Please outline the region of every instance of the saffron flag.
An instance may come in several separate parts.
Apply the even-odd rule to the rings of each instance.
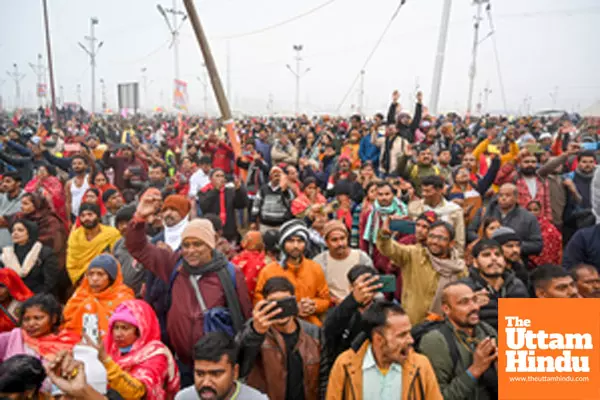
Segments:
[[[176,80],[174,82],[174,92],[173,96],[174,106],[177,110],[181,110],[182,111],[187,112],[188,108],[187,102],[188,103],[187,85],[186,81]]]

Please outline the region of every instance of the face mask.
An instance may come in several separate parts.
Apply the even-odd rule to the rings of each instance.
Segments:
[[[134,345],[130,345],[130,346],[122,348],[119,348],[120,353],[123,354],[128,354],[131,350],[133,346]]]

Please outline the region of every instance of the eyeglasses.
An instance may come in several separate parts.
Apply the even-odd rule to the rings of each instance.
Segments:
[[[443,242],[449,242],[449,238],[441,235],[432,234],[428,234],[428,238],[433,240],[437,240]]]

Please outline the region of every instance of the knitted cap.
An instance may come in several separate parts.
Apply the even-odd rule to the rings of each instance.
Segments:
[[[497,229],[492,235],[492,239],[499,243],[501,245],[503,245],[510,241],[516,241],[521,242],[521,240],[514,230],[512,228],[503,226]]]
[[[112,331],[112,328],[115,322],[124,322],[139,328],[139,323],[133,314],[125,304],[122,304],[117,307],[115,311],[109,320],[109,331]]]
[[[205,219],[198,218],[190,221],[183,231],[181,238],[182,242],[187,238],[193,238],[198,239],[208,245],[211,249],[215,249],[216,243],[215,232],[212,224],[209,220]]]
[[[116,279],[118,271],[118,264],[116,260],[112,255],[108,254],[101,254],[93,259],[90,263],[88,267],[88,271],[94,268],[100,268],[104,270],[108,274],[112,280]]]
[[[309,235],[308,230],[305,223],[302,220],[295,219],[288,221],[281,226],[279,231],[280,233],[279,246],[282,250],[284,247],[284,243],[292,237],[296,236],[300,238],[305,242],[308,243],[308,239]]]
[[[162,211],[165,211],[167,209],[173,209],[177,211],[182,218],[188,215],[190,211],[191,207],[188,198],[182,195],[169,195],[165,200],[162,207]]]
[[[328,235],[334,231],[338,230],[343,232],[347,235],[348,235],[348,231],[346,226],[342,221],[338,220],[330,220],[324,225],[323,232],[323,238],[326,239]]]

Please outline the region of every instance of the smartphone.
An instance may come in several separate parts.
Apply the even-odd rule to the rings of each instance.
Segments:
[[[406,234],[413,234],[415,233],[415,229],[416,223],[413,221],[407,220],[391,219],[390,222],[390,230],[401,233]]]
[[[378,292],[387,293],[392,293],[396,291],[396,276],[391,274],[386,274],[388,275],[379,275],[379,283],[382,284],[382,287],[378,289]]]
[[[273,318],[280,319],[298,315],[299,311],[297,301],[295,296],[290,296],[276,301],[277,306],[272,309],[280,308],[282,311]]]
[[[95,314],[87,314],[87,313],[83,315],[83,333],[86,335],[97,344],[99,343],[99,337],[98,316]]]

